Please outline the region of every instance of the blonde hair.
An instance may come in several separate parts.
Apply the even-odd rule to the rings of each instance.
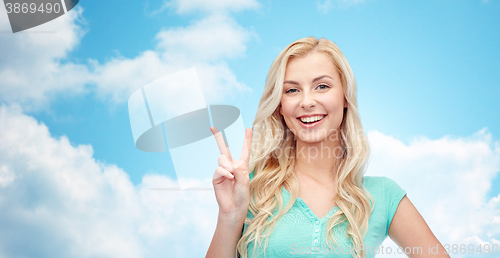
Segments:
[[[248,244],[254,242],[253,253],[265,239],[264,252],[278,219],[292,207],[297,197],[299,186],[297,178],[293,172],[295,164],[295,139],[279,112],[287,63],[291,58],[304,56],[313,51],[325,54],[331,58],[339,73],[345,98],[348,106],[344,111],[344,117],[340,126],[341,142],[343,149],[343,156],[336,172],[336,203],[340,209],[330,218],[327,227],[327,243],[332,249],[332,241],[338,244],[334,236],[334,228],[344,222],[348,222],[346,237],[351,240],[355,247],[362,243],[368,229],[368,221],[373,208],[373,198],[363,186],[362,181],[370,154],[370,149],[358,114],[356,95],[357,91],[355,78],[348,62],[336,44],[324,38],[307,37],[298,40],[286,47],[277,57],[272,64],[268,74],[264,90],[253,125],[254,134],[249,171],[254,171],[254,177],[250,185],[250,201],[249,210],[254,216],[253,220],[246,219],[247,229],[237,244],[237,250],[243,258],[247,257]],[[287,205],[283,209],[283,201],[281,193],[282,185],[290,190],[290,199]],[[353,253],[354,257],[367,257],[363,249]],[[273,212],[278,208],[279,212],[274,217]]]

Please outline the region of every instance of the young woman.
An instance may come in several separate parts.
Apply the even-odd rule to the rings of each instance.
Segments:
[[[406,192],[388,177],[363,177],[369,157],[369,145],[361,124],[357,107],[355,78],[348,62],[338,47],[330,40],[308,37],[293,42],[280,53],[271,66],[253,126],[253,132],[247,129],[240,160],[233,160],[218,129],[211,128],[220,149],[219,167],[215,171],[213,183],[219,208],[218,224],[206,257],[303,257],[374,257],[376,253],[405,254],[409,257],[449,257],[422,217],[406,196]],[[402,250],[385,250],[380,245],[388,235]]]

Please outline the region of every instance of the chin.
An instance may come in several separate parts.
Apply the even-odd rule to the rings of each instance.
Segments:
[[[308,132],[308,133],[299,134],[299,135],[297,138],[301,140],[302,142],[311,143],[321,142],[325,140],[325,135],[323,135],[316,133],[312,133]]]

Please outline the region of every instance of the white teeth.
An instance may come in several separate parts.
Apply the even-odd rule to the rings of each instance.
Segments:
[[[301,118],[299,119],[303,122],[315,122],[321,120],[324,116],[325,115],[321,115],[317,116],[315,116],[309,117]]]

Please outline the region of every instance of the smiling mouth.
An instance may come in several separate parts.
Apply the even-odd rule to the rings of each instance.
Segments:
[[[327,115],[316,115],[318,116],[306,117],[301,117],[297,118],[298,120],[304,124],[313,124],[318,122],[322,120]]]

